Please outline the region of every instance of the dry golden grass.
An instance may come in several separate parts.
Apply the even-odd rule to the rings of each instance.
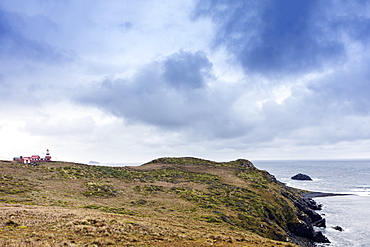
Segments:
[[[185,225],[181,219],[175,220],[164,217],[160,218],[140,217],[105,213],[87,209],[50,207],[19,205],[0,204],[1,211],[0,216],[0,246],[294,246],[290,244],[265,239],[251,233],[232,230],[226,227],[213,226],[203,223],[187,221]]]
[[[110,169],[63,162],[42,163],[38,166],[25,165],[14,162],[0,162],[0,246],[169,246],[245,246],[296,246],[287,242],[274,241],[260,236],[221,218],[238,218],[238,212],[220,203],[217,207],[202,207],[196,196],[204,196],[209,194],[209,183],[222,184],[259,191],[260,190],[249,186],[250,182],[236,176],[233,169],[229,167],[210,167],[193,164],[181,168],[180,173],[175,169],[177,165],[155,163],[133,168]],[[268,200],[275,200],[274,195],[267,193],[267,189],[260,192]],[[267,236],[272,227],[263,221]],[[140,172],[157,170],[160,172],[150,175]],[[281,189],[277,185],[268,189],[276,191]],[[163,167],[168,168],[174,167],[175,170],[164,170],[161,174]],[[173,182],[171,171],[177,176]],[[192,172],[190,178],[186,171]],[[263,230],[258,229],[258,232],[264,234]]]

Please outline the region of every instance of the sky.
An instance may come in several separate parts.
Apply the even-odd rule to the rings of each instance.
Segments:
[[[182,0],[176,1],[154,0],[112,0],[108,1],[88,0],[0,0],[0,159],[11,159],[16,156],[43,155],[48,148],[54,160],[86,163],[90,161],[105,163],[139,163],[162,157],[175,157],[190,156],[219,161],[225,161],[243,158],[254,160],[370,158],[370,0],[327,0],[323,1],[289,0]]]

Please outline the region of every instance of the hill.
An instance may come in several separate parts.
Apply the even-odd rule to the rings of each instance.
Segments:
[[[295,246],[292,242],[308,247],[318,235],[313,230],[312,225],[313,219],[319,215],[310,209],[317,207],[314,202],[303,197],[302,191],[285,186],[266,171],[259,170],[248,160],[239,160],[221,163],[194,158],[161,158],[137,167],[113,167],[95,166],[64,162],[54,162],[40,163],[35,166],[9,161],[0,161],[0,246],[7,246],[211,246]]]

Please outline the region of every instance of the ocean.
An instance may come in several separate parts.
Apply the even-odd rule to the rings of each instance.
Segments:
[[[318,197],[313,199],[323,205],[323,210],[318,211],[326,219],[327,227],[323,232],[331,242],[330,244],[323,244],[317,246],[344,247],[370,247],[370,160],[312,160],[306,161],[302,160],[296,161],[288,160],[290,161],[267,161],[251,160],[258,169],[266,170],[280,181],[285,183],[289,186],[302,189],[314,191],[335,193],[352,194],[344,196]],[[291,180],[291,177],[299,173],[308,174],[314,181],[303,181]],[[341,232],[331,227],[339,226],[343,228]]]

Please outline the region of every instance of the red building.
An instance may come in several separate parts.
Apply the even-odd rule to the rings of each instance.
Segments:
[[[28,164],[36,162],[50,162],[51,160],[51,158],[50,153],[48,148],[46,151],[46,154],[44,158],[42,158],[38,155],[33,155],[29,157],[24,157],[22,156],[13,158],[14,161],[17,161],[26,164]]]

